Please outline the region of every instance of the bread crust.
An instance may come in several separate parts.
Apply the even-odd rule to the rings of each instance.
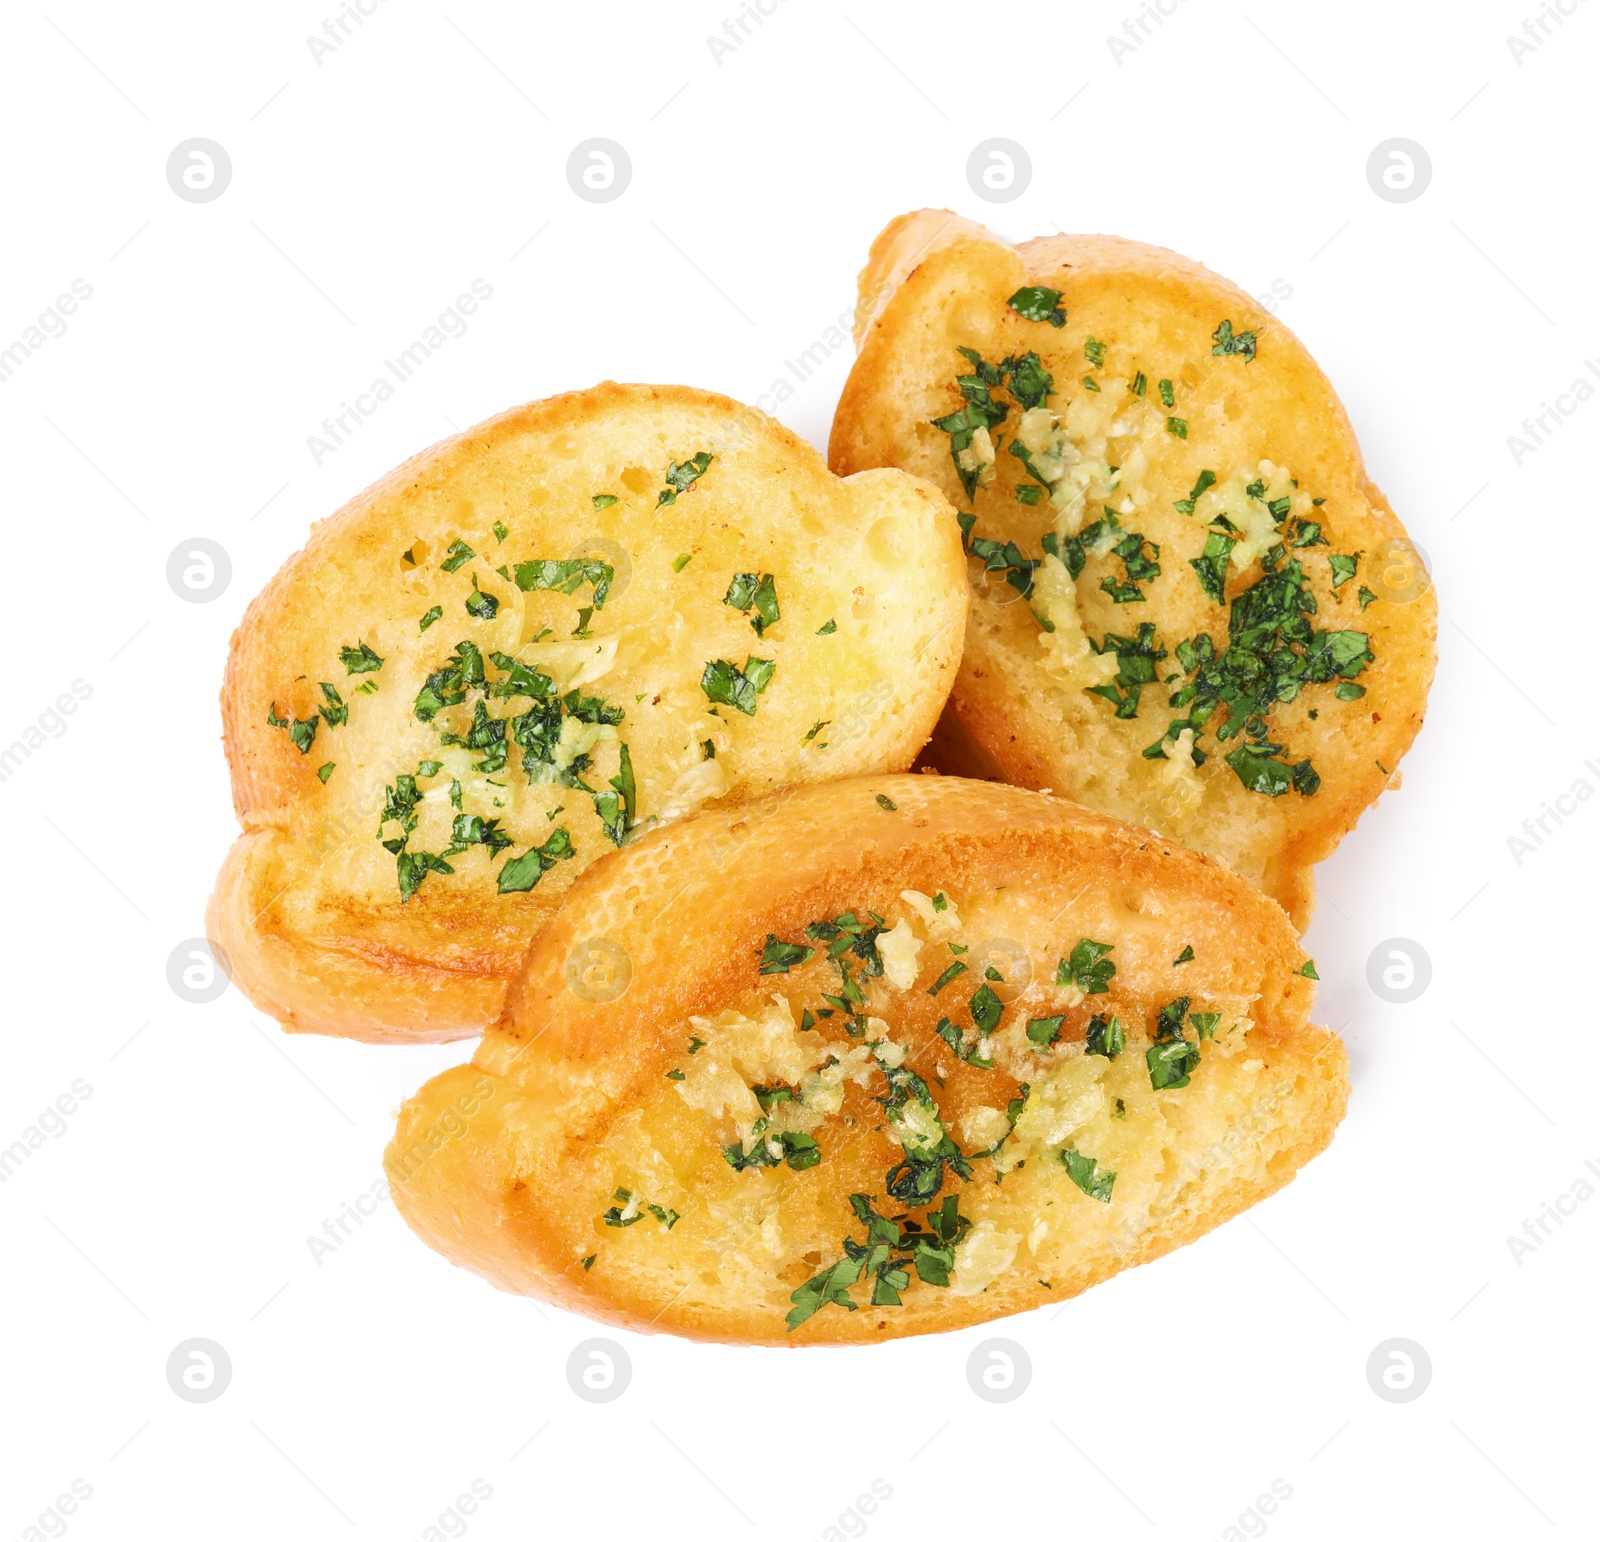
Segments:
[[[624,1328],[746,1344],[854,1343],[959,1328],[1059,1299],[1180,1246],[1280,1187],[1332,1138],[1348,1093],[1340,1039],[1307,1023],[1312,993],[1297,938],[1280,908],[1217,861],[1079,806],[1012,787],[930,774],[856,779],[803,788],[735,810],[704,811],[591,866],[532,949],[503,1014],[470,1063],[437,1076],[404,1105],[385,1162],[398,1210],[428,1244],[502,1289],[532,1295]],[[936,1085],[951,1130],[1028,1077],[1045,1098],[1057,1078],[1101,1071],[1123,1077],[1127,1114],[1096,1113],[1096,1141],[1124,1140],[1120,1199],[1102,1208],[1060,1177],[1054,1152],[993,1185],[986,1170],[945,1184],[980,1231],[1011,1205],[1058,1205],[1073,1227],[969,1294],[914,1282],[893,1309],[827,1307],[788,1330],[791,1295],[855,1226],[847,1195],[866,1191],[890,1215],[881,1175],[901,1153],[883,1128],[881,1075],[814,1129],[824,1160],[807,1170],[731,1171],[698,1078],[721,1075],[724,1023],[786,991],[792,1018],[820,1001],[833,967],[815,958],[782,973],[760,972],[766,943],[806,937],[808,923],[848,910],[897,924],[912,913],[903,891],[942,895],[970,957],[1002,960],[1006,1000],[991,1071],[956,1062],[932,1026],[972,985],[935,997],[926,985],[956,954],[928,936],[912,987],[864,979],[869,1040],[879,1012],[908,1053],[905,1064]],[[1239,1015],[1216,1026],[1189,1087],[1148,1088],[1140,1024],[1178,990]],[[1050,971],[1081,934],[1109,943],[1119,965],[1109,991],[1063,1007]],[[833,1018],[779,1037],[781,1053],[848,1055],[861,1044]],[[1129,1046],[1114,1062],[1080,1053],[1092,1007],[1124,1015]],[[627,1195],[672,1206],[682,1219],[605,1225],[601,1212]],[[1066,1021],[1061,1046],[1042,1050],[1022,1036],[1024,1019],[1054,1010]]]
[[[951,459],[949,437],[929,422],[961,406],[953,376],[968,369],[955,348],[972,345],[987,361],[1036,349],[1058,384],[1055,398],[1077,446],[1105,444],[1105,460],[1143,480],[1121,528],[1142,530],[1161,548],[1161,576],[1146,585],[1143,602],[1117,604],[1096,589],[1098,578],[1119,571],[1109,557],[1077,578],[1075,604],[1091,639],[1153,621],[1166,648],[1203,630],[1226,647],[1228,612],[1207,601],[1187,559],[1200,557],[1219,488],[1202,496],[1198,519],[1174,511],[1206,469],[1225,481],[1234,471],[1271,462],[1295,481],[1327,543],[1297,551],[1319,605],[1314,625],[1365,632],[1375,657],[1358,676],[1364,698],[1336,701],[1333,684],[1309,686],[1294,708],[1278,707],[1268,720],[1289,764],[1306,755],[1322,777],[1316,794],[1269,797],[1248,790],[1223,759],[1232,747],[1206,735],[1195,788],[1169,783],[1142,754],[1175,717],[1159,677],[1126,723],[1075,679],[1041,667],[1040,627],[1014,590],[991,580],[970,560],[978,586],[961,667],[929,758],[948,771],[986,766],[1016,785],[1054,790],[1220,855],[1278,899],[1303,931],[1315,902],[1312,865],[1326,857],[1388,785],[1421,725],[1435,661],[1436,596],[1401,523],[1368,476],[1348,417],[1332,387],[1291,331],[1237,287],[1176,252],[1110,236],[1055,235],[1012,246],[946,211],[924,210],[895,219],[876,240],[859,284],[866,326],[831,429],[830,464],[842,474],[893,464],[937,482],[959,509],[977,513],[974,535],[1015,542],[1036,559],[1054,510],[1016,503],[1013,489],[1030,478],[1010,453],[996,456],[997,477],[969,502]],[[1005,300],[1026,284],[1058,289],[1067,319],[1059,329],[1009,311]],[[1145,412],[1138,428],[1122,435],[1074,437],[1070,416],[1124,412],[1122,403]],[[1214,355],[1213,329],[1223,320],[1258,335],[1254,359]],[[1159,378],[1174,381],[1187,438],[1177,440],[1151,411]],[[1330,592],[1329,553],[1359,555],[1359,577]],[[1230,601],[1264,572],[1256,562],[1228,577]],[[1108,347],[1103,371],[1077,352],[1087,336]],[[1149,378],[1143,404],[1121,393],[1136,368]],[[1055,524],[1094,518],[1110,500]]]
[[[452,1039],[480,1032],[497,1014],[525,950],[583,866],[612,845],[586,787],[605,794],[630,743],[640,824],[800,782],[909,765],[930,735],[958,661],[967,598],[958,531],[944,496],[918,479],[889,470],[838,480],[808,444],[757,410],[695,388],[607,383],[512,409],[415,456],[325,520],[250,605],[232,640],[220,706],[240,836],[226,858],[207,915],[208,933],[252,1002],[291,1029],[384,1042]],[[598,729],[583,787],[533,781],[532,761],[513,748],[501,770],[459,746],[473,699],[418,722],[411,701],[462,638],[548,672],[554,696],[593,693],[624,715]],[[474,843],[401,899],[396,857],[378,844],[403,832],[379,820],[397,778],[430,761],[441,768],[422,792],[413,848],[439,853],[456,811],[442,800],[452,780],[462,789],[461,812],[496,819],[515,844],[505,853]],[[752,716],[724,705],[714,718],[699,673],[715,657],[740,667],[747,654],[777,663]],[[519,587],[509,566],[582,554],[611,566],[610,594],[599,604],[593,576],[569,590]],[[564,827],[577,855],[551,863],[531,891],[497,893],[500,865]],[[751,611],[722,603],[736,571],[774,574],[782,619],[758,634]],[[380,668],[347,675],[339,650],[362,642],[384,658]],[[323,680],[339,691],[348,720],[318,719]],[[522,711],[533,698],[488,696],[491,718]],[[486,618],[465,608],[480,584],[500,607]],[[565,708],[556,718],[577,744],[586,725]],[[308,753],[290,737],[303,719],[313,725]],[[809,725],[831,716],[836,727],[807,741]],[[712,457],[698,477],[687,464],[700,450]],[[460,540],[474,555],[447,571]],[[687,485],[668,487],[669,465]]]

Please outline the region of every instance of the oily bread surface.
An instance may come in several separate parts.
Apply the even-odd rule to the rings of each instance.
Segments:
[[[1041,559],[1044,532],[1088,523],[1132,497],[1120,525],[1159,546],[1161,575],[1144,583],[1142,601],[1119,604],[1098,586],[1122,573],[1115,555],[1092,557],[1072,588],[1081,629],[1097,641],[1152,621],[1168,656],[1130,721],[1085,689],[1091,674],[1050,667],[1039,621],[1019,591],[969,558],[975,585],[964,657],[933,751],[945,770],[982,772],[1075,798],[1218,855],[1277,897],[1303,930],[1315,899],[1309,867],[1327,855],[1388,784],[1420,726],[1435,659],[1435,595],[1400,522],[1366,473],[1347,415],[1326,378],[1287,328],[1229,282],[1171,251],[1108,236],[1054,236],[1011,246],[945,211],[925,210],[896,220],[879,236],[860,281],[859,352],[831,430],[830,465],[843,474],[894,464],[937,483],[961,511],[977,515],[973,532]],[[1319,523],[1326,543],[1295,551],[1317,603],[1314,626],[1365,632],[1375,657],[1355,679],[1366,694],[1339,701],[1333,683],[1314,685],[1270,715],[1271,736],[1289,763],[1309,758],[1321,780],[1316,794],[1251,792],[1223,759],[1233,745],[1198,736],[1210,758],[1189,777],[1142,755],[1182,713],[1168,708],[1174,645],[1205,632],[1224,647],[1229,613],[1206,595],[1189,563],[1203,555],[1211,516],[1225,508],[1221,485],[1202,493],[1195,516],[1176,510],[1207,470],[1223,482],[1260,476],[1292,500],[1295,515]],[[955,376],[969,372],[962,345],[991,361],[1036,351],[1057,386],[1051,400],[1084,464],[1121,467],[1115,492],[1091,478],[1082,504],[1059,522],[1049,501],[1028,507],[1015,494],[1032,481],[1018,460],[1002,449],[991,478],[969,501],[951,459],[949,436],[931,423],[961,407]],[[1025,284],[1060,290],[1065,326],[1023,319],[1006,301]],[[1255,358],[1214,354],[1214,332],[1222,321],[1257,335]],[[1329,554],[1360,555],[1356,577],[1333,591]],[[1228,600],[1262,576],[1260,561],[1228,572]],[[1014,405],[996,435],[1009,441],[1021,417]],[[1159,381],[1172,381],[1175,406],[1160,402]],[[1102,364],[1085,357],[1089,340],[1105,346]],[[1167,430],[1168,417],[1183,422],[1186,438]],[[1131,394],[1138,373],[1147,379],[1143,398]]]
[[[967,599],[954,514],[934,488],[895,470],[838,480],[811,447],[761,412],[691,387],[608,384],[520,407],[423,452],[322,522],[251,606],[233,639],[222,696],[224,738],[242,832],[219,876],[207,926],[250,999],[289,1028],[375,1040],[445,1039],[475,1033],[495,1017],[527,946],[587,864],[613,847],[589,791],[555,782],[530,782],[514,746],[503,768],[486,770],[483,750],[444,744],[441,728],[467,738],[479,690],[423,723],[413,710],[420,691],[463,641],[544,672],[557,695],[572,689],[623,713],[589,748],[585,786],[606,794],[629,744],[639,825],[791,784],[909,764],[930,734],[957,664]],[[502,853],[476,842],[401,899],[397,857],[378,838],[388,790],[430,760],[408,848],[439,854],[452,839],[457,814],[495,818],[513,844]],[[712,659],[743,668],[751,656],[776,663],[752,715],[709,700],[700,680]],[[603,604],[589,578],[571,592],[518,586],[521,563],[584,558],[611,570]],[[565,829],[574,855],[552,861],[531,890],[499,893],[500,868]],[[756,635],[756,610],[723,603],[735,574],[773,575],[782,618]],[[384,663],[349,675],[339,650],[364,644]],[[349,712],[339,726],[316,716],[331,683]],[[316,725],[307,753],[268,719]],[[705,453],[710,463],[677,491],[669,473]],[[499,604],[493,617],[468,613],[475,583]],[[489,696],[489,715],[501,718],[532,703]]]
[[[470,1063],[435,1078],[404,1106],[385,1164],[400,1213],[428,1244],[492,1282],[625,1327],[737,1342],[849,1343],[951,1329],[1045,1304],[1183,1244],[1281,1186],[1331,1139],[1348,1091],[1341,1041],[1307,1022],[1312,990],[1292,927],[1271,900],[1213,860],[1070,803],[998,784],[925,775],[865,778],[800,789],[735,810],[712,810],[657,832],[587,871],[533,949],[504,1012]],[[944,1179],[976,1233],[1014,1248],[1011,1263],[964,1293],[913,1282],[893,1309],[827,1307],[788,1330],[792,1295],[859,1230],[847,1196],[866,1192],[885,1216],[898,1213],[883,1178],[902,1151],[883,1127],[884,1076],[870,1070],[813,1133],[824,1154],[818,1166],[734,1172],[723,1153],[728,1124],[704,1109],[707,1077],[795,1080],[793,1059],[864,1053],[836,1015],[770,1040],[771,1064],[727,1044],[722,1018],[768,1012],[781,994],[790,1021],[840,987],[821,956],[782,974],[758,972],[768,938],[805,939],[808,923],[849,910],[926,934],[911,985],[866,980],[867,1012],[905,1049],[964,1149],[1025,1082],[1070,1085],[1096,1107],[1074,1138],[1119,1173],[1111,1204],[1095,1203],[1070,1182],[1054,1152],[1035,1153],[997,1186],[988,1161],[974,1160],[971,1180]],[[1222,1018],[1188,1086],[1153,1092],[1145,1069],[1145,1026],[1159,1006],[1184,993]],[[1005,1002],[991,1070],[960,1063],[934,1031],[940,1014],[964,1018],[966,999],[996,965]],[[1058,956],[1083,936],[1112,944],[1112,989],[1072,1004],[1053,983]],[[1089,1013],[1110,1010],[1128,1025],[1128,1046],[1114,1062],[1082,1054]],[[962,922],[939,940],[902,895],[943,896]],[[1025,1038],[1026,1021],[1053,1012],[1065,1020],[1060,1044],[1042,1051]],[[604,1224],[624,1193],[661,1209],[625,1226]],[[968,973],[933,997],[928,987],[956,956],[973,960]],[[1051,1235],[1026,1239],[1047,1218]]]

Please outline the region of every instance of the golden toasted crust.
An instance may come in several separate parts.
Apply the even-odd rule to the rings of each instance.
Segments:
[[[437,1076],[404,1105],[385,1163],[399,1212],[428,1244],[502,1289],[535,1295],[620,1326],[736,1342],[845,1343],[952,1329],[1055,1301],[1188,1241],[1281,1186],[1329,1141],[1346,1105],[1345,1057],[1339,1038],[1307,1023],[1312,992],[1296,937],[1279,907],[1212,859],[1075,805],[1000,784],[914,774],[847,780],[700,815],[653,833],[588,869],[532,949],[505,1011],[470,1063]],[[850,1195],[866,1194],[881,1217],[917,1217],[925,1238],[946,1195],[969,1226],[947,1257],[948,1286],[908,1273],[894,1307],[871,1307],[871,1282],[788,1328],[810,1282],[866,1237]],[[939,1198],[900,1202],[885,1187],[903,1151],[886,1068],[903,1052],[950,1135],[970,1158],[968,1181],[945,1169]],[[1188,996],[1190,1042],[1207,1030],[1189,1084],[1155,1091],[1145,1057],[1160,1007]],[[888,928],[844,959],[863,1003],[817,1016],[846,987],[811,924],[850,913]],[[751,1086],[763,1088],[775,1132],[809,1132],[822,1160],[734,1169],[723,1148],[749,1155],[763,1145]],[[1058,963],[1084,937],[1110,946],[1110,988],[1088,995],[1056,985]],[[1066,1145],[1117,1175],[1103,1204],[1072,1179],[1061,1153]],[[1123,1024],[1127,1043],[1115,1058],[1083,1053],[1095,1012]],[[975,1037],[979,983],[1002,998],[1001,1019],[987,1042]],[[940,1034],[941,1016],[965,1027],[966,1063]],[[1058,1018],[1059,1043],[1042,1047],[1026,1026]],[[767,949],[773,939],[815,951],[802,961]],[[933,994],[936,979],[962,960],[971,967]]]
[[[1159,549],[1160,576],[1142,582],[1142,599],[1118,602],[1100,582],[1121,583],[1125,564],[1102,544],[1075,580],[1045,561],[1030,599],[970,558],[976,592],[962,664],[932,754],[943,769],[975,771],[1068,795],[1221,856],[1280,901],[1303,930],[1315,899],[1311,872],[1387,786],[1421,724],[1435,657],[1436,598],[1401,524],[1367,475],[1348,419],[1330,384],[1289,330],[1235,286],[1173,252],[1113,237],[1059,235],[1012,246],[942,210],[901,216],[878,237],[860,280],[865,336],[833,421],[829,463],[842,474],[892,464],[930,479],[977,519],[972,533],[1041,559],[1043,535],[1074,536],[1109,511]],[[1208,596],[1195,570],[1217,513],[1261,514],[1280,494],[1292,500],[1291,520],[1318,523],[1323,540],[1287,553],[1300,562],[1316,603],[1315,628],[1365,632],[1374,657],[1355,678],[1365,696],[1340,701],[1333,682],[1312,685],[1268,716],[1267,730],[1287,766],[1308,758],[1322,781],[1314,795],[1250,791],[1224,758],[1244,740],[1216,741],[1224,712],[1196,739],[1209,759],[1188,776],[1175,760],[1142,755],[1185,713],[1167,700],[1185,681],[1175,645],[1204,632],[1225,648],[1229,613]],[[993,439],[1007,441],[970,502],[951,458],[951,436],[931,423],[963,405],[954,378],[973,369],[956,349],[973,348],[990,364],[1035,350],[1055,382],[1049,404],[1066,432],[1065,475],[1027,505],[1015,493],[1036,483],[1012,452],[1022,413],[1002,389],[995,397],[1010,408]],[[1168,654],[1129,720],[1087,688],[1107,682],[1085,638],[1132,637],[1148,621]],[[1006,301],[1026,284],[1059,290],[1065,325],[1023,319]],[[1256,334],[1256,357],[1214,353],[1214,334],[1221,321]],[[1263,574],[1256,559],[1228,564],[1229,603]],[[1334,590],[1333,555],[1360,557],[1357,575]],[[1166,408],[1157,387],[1170,380],[1176,405]],[[1099,365],[1084,352],[1090,339],[1105,346]],[[1268,490],[1253,503],[1246,492],[1256,477]],[[1201,486],[1193,515],[1177,510]],[[1249,530],[1234,557],[1250,555]],[[1042,632],[1041,608],[1057,631]]]
[[[764,414],[703,390],[609,383],[508,411],[415,457],[324,521],[252,604],[233,638],[221,704],[240,837],[226,859],[208,914],[208,930],[251,1000],[289,1028],[379,1041],[445,1039],[476,1033],[495,1016],[527,946],[586,864],[613,845],[592,794],[610,794],[628,745],[641,824],[806,781],[908,766],[928,738],[957,665],[967,599],[954,511],[933,487],[895,470],[838,480],[811,447]],[[413,703],[464,641],[479,650],[486,684],[420,721]],[[752,657],[777,665],[750,714],[709,700],[701,676],[714,659],[743,671]],[[735,574],[773,575],[782,619],[756,632],[760,610],[723,603]],[[554,835],[558,844],[534,888],[501,894],[498,874]],[[523,565],[584,558],[599,564],[561,588],[521,587]],[[379,838],[447,859],[402,900],[398,858]],[[560,747],[526,748],[512,719],[537,707],[551,712]],[[495,654],[545,674],[547,695],[494,693],[511,673]],[[379,817],[416,776],[415,829]],[[457,815],[499,822],[491,835],[455,852]],[[351,674],[340,650],[366,644],[383,665]],[[712,458],[697,478],[690,463],[703,451]],[[562,829],[576,854],[559,856]]]

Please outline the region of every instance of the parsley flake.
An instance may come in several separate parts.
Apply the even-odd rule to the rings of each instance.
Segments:
[[[1024,286],[1011,295],[1006,303],[1014,311],[1025,320],[1047,323],[1058,329],[1065,325],[1066,313],[1060,306],[1061,292],[1044,286]]]

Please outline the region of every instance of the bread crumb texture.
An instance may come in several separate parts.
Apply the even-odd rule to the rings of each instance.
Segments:
[[[502,1288],[535,1295],[620,1325],[747,1343],[859,1342],[957,1328],[1059,1300],[1194,1238],[1282,1185],[1332,1138],[1348,1092],[1341,1040],[1308,1022],[1313,987],[1297,937],[1281,909],[1221,863],[1041,793],[951,777],[896,776],[809,787],[756,811],[708,811],[653,833],[578,879],[567,908],[535,944],[503,1018],[469,1064],[438,1076],[405,1105],[385,1163],[400,1212],[429,1244]]]
[[[209,925],[247,995],[290,1028],[376,1039],[450,1038],[478,1032],[496,1015],[527,946],[589,863],[646,830],[693,813],[814,781],[908,766],[930,734],[957,664],[968,597],[955,513],[934,487],[892,469],[839,480],[811,447],[760,412],[691,388],[608,384],[516,409],[419,455],[325,521],[251,606],[233,641],[221,706],[241,835],[220,876]]]
[[[1330,384],[1288,329],[1235,286],[1175,253],[1112,237],[1059,235],[1012,246],[941,210],[900,217],[879,236],[860,281],[859,355],[835,415],[829,461],[840,473],[896,465],[937,483],[960,511],[973,593],[964,659],[930,757],[944,769],[1046,787],[1219,856],[1274,895],[1303,930],[1315,895],[1309,873],[1379,795],[1420,727],[1435,660],[1436,596],[1414,545],[1365,471],[1350,423]]]

